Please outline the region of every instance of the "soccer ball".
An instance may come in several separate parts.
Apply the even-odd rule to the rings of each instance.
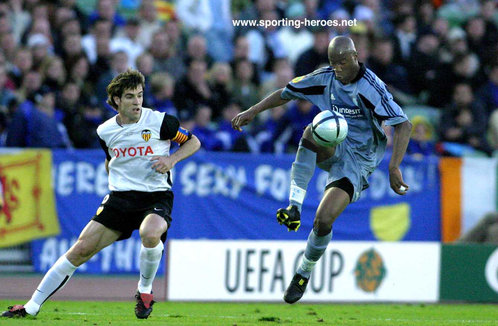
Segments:
[[[348,125],[346,120],[343,115],[337,112],[327,110],[321,112],[314,117],[311,128],[313,137],[316,142],[321,146],[330,147],[335,146],[339,144],[346,138],[348,131]]]

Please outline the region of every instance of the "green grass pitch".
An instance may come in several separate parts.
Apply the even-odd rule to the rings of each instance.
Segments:
[[[275,303],[193,303],[159,302],[155,304],[153,314],[146,320],[137,320],[133,313],[134,302],[49,301],[45,304],[42,312],[36,317],[28,317],[24,319],[0,319],[0,325],[43,325],[47,326],[68,325],[170,325],[194,326],[206,325],[213,326],[224,325],[231,326],[254,325],[321,325],[388,326],[393,325],[416,326],[490,325],[498,325],[498,305],[460,304],[356,304],[301,304],[290,305]],[[5,307],[13,301],[0,300],[0,306]]]

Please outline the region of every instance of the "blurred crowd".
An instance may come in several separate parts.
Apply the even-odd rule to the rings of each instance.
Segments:
[[[414,129],[408,152],[414,154],[461,155],[468,152],[490,155],[498,149],[498,2],[494,0],[352,0],[80,0],[5,0],[0,3],[0,145],[13,147],[98,148],[99,144],[95,130],[98,125],[116,113],[106,103],[106,87],[113,77],[129,68],[139,69],[147,79],[143,105],[177,116],[185,127],[198,136],[205,150],[278,153],[295,151],[304,128],[320,110],[306,101],[295,101],[266,112],[241,133],[231,129],[230,121],[235,115],[289,82],[293,77],[303,75],[328,64],[327,49],[329,40],[336,35],[349,35],[355,42],[359,58],[385,82],[398,103],[405,108],[424,107],[410,111]],[[281,20],[356,20],[357,24],[349,27],[234,27],[232,20]]]

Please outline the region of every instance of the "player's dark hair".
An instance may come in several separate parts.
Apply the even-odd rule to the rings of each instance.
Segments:
[[[142,73],[137,70],[128,69],[128,70],[114,77],[107,87],[106,92],[107,90],[108,97],[106,102],[111,106],[117,111],[118,107],[113,98],[117,95],[120,99],[126,89],[135,89],[141,85],[143,90],[145,87],[145,79]]]

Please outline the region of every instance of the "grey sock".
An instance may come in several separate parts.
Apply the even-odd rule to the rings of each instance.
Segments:
[[[309,278],[314,267],[316,263],[321,257],[325,251],[332,237],[332,231],[326,235],[322,236],[317,235],[314,230],[311,230],[308,238],[306,247],[305,252],[303,256],[301,264],[297,270],[297,273],[307,278]]]
[[[315,170],[316,160],[316,153],[302,146],[302,141],[301,141],[297,151],[295,160],[292,165],[291,174],[291,189],[289,199],[290,204],[298,207],[299,211],[301,211],[302,206],[308,185],[313,175]]]

